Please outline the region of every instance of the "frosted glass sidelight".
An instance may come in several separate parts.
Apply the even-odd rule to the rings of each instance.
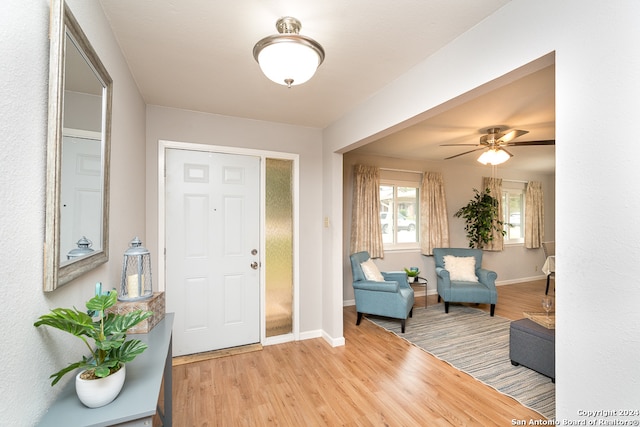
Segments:
[[[265,229],[266,243],[266,269],[265,273],[266,281],[265,285],[266,289],[266,336],[269,337],[293,333],[293,197],[292,193],[293,179],[293,161],[278,159],[266,159]]]

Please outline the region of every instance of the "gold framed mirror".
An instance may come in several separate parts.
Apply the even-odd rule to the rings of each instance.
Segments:
[[[109,254],[109,174],[112,80],[75,18],[63,0],[51,0],[50,42],[49,102],[47,156],[46,209],[44,260],[44,291],[51,291],[106,262]]]

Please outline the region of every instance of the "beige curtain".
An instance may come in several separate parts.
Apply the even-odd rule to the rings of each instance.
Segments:
[[[449,247],[448,217],[443,180],[441,173],[433,172],[424,172],[422,182],[420,193],[420,234],[421,252],[425,255],[432,255],[432,249],[440,247]]]
[[[544,209],[542,183],[532,181],[527,183],[525,195],[525,236],[524,238],[525,248],[540,248],[544,234]]]
[[[351,235],[350,249],[352,254],[361,251],[368,251],[371,258],[383,258],[384,254],[382,237],[382,233],[379,210],[380,208],[380,195],[379,191],[380,179],[379,169],[377,167],[361,165],[355,165],[354,170],[353,201],[352,212]]]
[[[490,195],[498,200],[498,218],[503,218],[502,193],[502,178],[483,177],[483,191],[488,188],[490,191]],[[493,238],[483,249],[491,251],[502,251],[504,248],[504,236],[499,231],[493,231],[492,234]],[[497,227],[502,231],[502,225]]]

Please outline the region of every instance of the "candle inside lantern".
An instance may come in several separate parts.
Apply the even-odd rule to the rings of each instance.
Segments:
[[[138,280],[139,276],[138,274],[135,274],[127,276],[127,294],[129,298],[138,298],[141,294],[140,290],[144,287],[144,274],[140,276],[141,280],[139,285]]]

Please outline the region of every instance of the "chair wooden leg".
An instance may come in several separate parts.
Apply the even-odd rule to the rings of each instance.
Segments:
[[[409,317],[412,317],[413,313],[413,308],[412,308],[409,313]]]
[[[490,316],[493,317],[495,312],[495,304],[491,304],[490,311]]]
[[[440,303],[441,299],[441,297],[438,293],[438,297],[437,302]]]
[[[406,320],[405,319],[401,319],[401,332],[404,333],[405,333]]]
[[[445,313],[448,313],[449,309],[449,302],[445,301],[444,306],[445,304]]]
[[[357,314],[357,318],[356,325],[359,325],[362,319],[363,313],[359,312]]]
[[[546,295],[548,294],[550,281],[550,275],[547,275],[546,289],[545,294]]]

